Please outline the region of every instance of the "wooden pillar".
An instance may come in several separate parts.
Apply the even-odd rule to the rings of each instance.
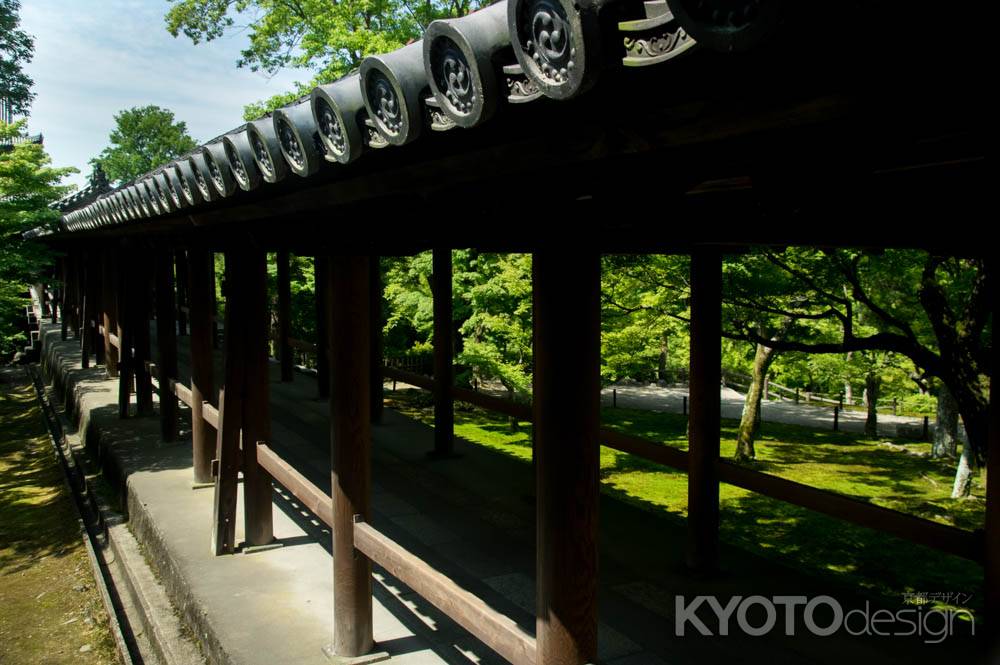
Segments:
[[[272,481],[270,475],[256,461],[257,442],[268,442],[271,436],[269,385],[267,255],[262,249],[244,249],[239,260],[240,276],[237,282],[239,290],[243,291],[241,298],[243,318],[237,333],[246,336],[243,343],[245,371],[245,380],[242,403],[243,407],[242,437],[243,443],[244,508],[246,543],[251,546],[267,545],[273,541]],[[227,329],[226,338],[231,335]]]
[[[61,271],[62,281],[62,286],[60,292],[60,298],[61,326],[60,335],[62,341],[66,341],[68,337],[69,322],[71,317],[67,315],[67,305],[70,299],[69,294],[74,285],[75,268],[74,270],[75,254],[68,254],[68,255],[59,261],[59,266]]]
[[[190,338],[192,404],[191,411],[193,475],[195,485],[213,483],[212,461],[216,456],[217,434],[214,428],[205,421],[203,403],[218,405],[215,388],[213,353],[213,325],[215,277],[214,255],[201,249],[192,248],[189,252],[189,270]]]
[[[370,344],[370,355],[371,423],[376,424],[382,422],[384,397],[382,370],[383,364],[383,330],[384,324],[382,318],[382,280],[380,256],[374,255],[369,258],[369,313],[371,321],[370,328],[371,339]]]
[[[134,248],[129,244],[122,243],[116,265],[117,287],[115,291],[117,335],[119,343],[118,352],[118,392],[119,418],[128,418],[135,371],[133,349],[135,341],[135,312],[140,306],[136,300],[137,290],[135,286],[137,280],[135,271]]]
[[[597,544],[600,402],[600,256],[595,252],[543,250],[533,257],[533,398],[537,508],[536,554],[538,663],[548,665],[581,665],[595,660],[597,647]]]
[[[160,249],[155,255],[155,290],[157,341],[157,365],[159,380],[159,392],[161,431],[162,439],[167,442],[176,441],[178,434],[178,420],[179,406],[177,398],[171,389],[171,381],[178,378],[175,299],[173,256],[172,251]]]
[[[329,342],[330,301],[329,284],[330,259],[326,256],[315,256],[314,261],[314,273],[316,316],[316,352],[318,395],[320,399],[327,399],[330,395],[330,363],[328,346]]]
[[[153,257],[151,253],[144,249],[136,254],[133,266],[132,294],[133,316],[131,320],[134,328],[133,337],[134,342],[133,355],[137,410],[138,415],[154,415],[152,380],[147,364],[151,359],[151,345],[150,332],[152,276]]]
[[[434,456],[448,456],[453,454],[454,412],[452,389],[454,383],[453,350],[452,254],[450,249],[433,249],[432,286],[434,326],[433,340],[434,362],[434,429],[435,439]]]
[[[95,267],[97,263],[92,256],[88,256],[85,261],[81,261],[77,266],[77,274],[83,287],[77,291],[81,297],[80,302],[80,317],[79,326],[76,330],[81,350],[81,366],[84,370],[89,368],[91,351],[99,347],[103,349],[103,344],[99,345],[95,337],[97,333],[96,324],[98,308],[96,299],[98,290],[97,284],[98,276],[95,272]]]
[[[720,455],[720,390],[719,379],[721,372],[721,255],[716,251],[708,249],[699,251],[691,256],[691,313],[689,391],[690,395],[688,497],[688,539],[686,553],[687,566],[708,573],[717,569],[719,553],[719,484],[716,465]]]
[[[189,308],[189,298],[187,290],[189,282],[189,259],[187,253],[183,250],[178,250],[175,257],[176,265],[177,299],[177,318],[178,334],[183,336],[188,334]]]
[[[994,288],[992,292],[992,303],[993,323],[991,337],[991,369],[986,470],[986,499],[985,532],[986,540],[984,568],[986,588],[986,628],[988,657],[986,662],[993,663],[1000,662],[1000,409],[992,397],[992,381],[997,380],[1000,369],[1000,353],[998,349],[997,316],[1000,311],[1000,290]],[[989,267],[993,271],[992,278],[997,276],[996,269],[1000,267],[995,260]]]
[[[102,260],[102,293],[100,299],[103,316],[104,337],[103,342],[105,367],[109,378],[118,378],[118,371],[119,350],[111,344],[111,335],[117,332],[116,290],[118,285],[116,259],[113,250],[104,250]]]
[[[333,304],[329,340],[320,340],[324,344],[329,343],[332,381],[330,397],[331,421],[331,479],[333,510],[334,626],[333,655],[343,657],[355,657],[369,653],[373,647],[371,565],[369,559],[354,550],[353,526],[356,514],[368,521],[370,509],[370,443],[371,439],[369,385],[370,372],[369,260],[368,256],[337,256],[329,269],[329,290]]]
[[[277,269],[278,323],[278,337],[277,344],[280,363],[282,382],[291,382],[293,378],[293,351],[289,341],[291,334],[291,298],[290,275],[290,257],[288,251],[278,251],[276,257]]]

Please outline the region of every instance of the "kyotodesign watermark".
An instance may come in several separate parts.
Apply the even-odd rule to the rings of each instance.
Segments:
[[[788,636],[804,633],[825,638],[839,632],[853,636],[900,637],[919,637],[927,644],[937,644],[962,631],[968,635],[975,635],[975,621],[971,612],[963,609],[942,609],[923,604],[906,606],[897,610],[875,609],[866,601],[862,607],[846,609],[834,597],[823,595],[814,597],[787,595],[767,597],[759,595],[729,597],[724,604],[717,596],[701,595],[689,598],[677,595],[675,603],[675,635],[727,636],[736,631],[749,636],[763,636],[779,630]]]

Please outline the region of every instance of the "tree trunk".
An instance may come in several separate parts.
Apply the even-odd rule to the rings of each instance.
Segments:
[[[936,423],[932,448],[932,457],[938,459],[946,457],[954,458],[957,454],[958,416],[958,404],[947,387],[942,385],[937,392]]]
[[[657,374],[658,380],[663,381],[668,381],[667,375],[669,344],[669,339],[667,331],[663,331],[661,335],[660,350]]]
[[[955,499],[964,498],[968,498],[971,494],[973,477],[976,466],[976,460],[972,450],[972,446],[968,443],[962,445],[962,453],[959,459],[951,498]]]
[[[878,422],[877,405],[881,384],[881,377],[873,373],[866,374],[866,386],[865,390],[866,394],[867,414],[865,426],[865,435],[872,438],[878,438]]]
[[[770,366],[776,354],[773,348],[757,344],[753,364],[751,382],[747,392],[739,426],[737,444],[734,459],[739,462],[755,459],[755,449],[754,442],[759,429],[761,417],[761,401],[765,379]]]
[[[513,416],[509,416],[508,421],[510,433],[515,433],[519,432],[519,423],[517,418]],[[515,396],[515,392],[512,386],[507,386],[508,398],[513,403]]]

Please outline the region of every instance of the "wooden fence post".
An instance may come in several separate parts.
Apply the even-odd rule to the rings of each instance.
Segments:
[[[435,248],[433,252],[432,265],[432,285],[434,326],[433,339],[434,367],[434,436],[435,446],[432,455],[438,457],[445,457],[453,455],[454,441],[454,404],[451,391],[454,383],[453,352],[453,332],[452,253],[450,249]]]
[[[533,387],[534,438],[537,503],[536,552],[537,663],[548,665],[580,665],[594,661],[597,649],[597,544],[600,401],[600,259],[597,253],[576,250],[569,252],[546,249],[533,254],[533,322],[534,364]]]
[[[720,453],[720,391],[715,379],[721,372],[721,256],[713,249],[697,251],[691,258],[691,314],[689,391],[690,395],[688,497],[689,509],[686,559],[688,566],[696,570],[707,572],[717,569],[719,550],[719,484],[716,466]]]
[[[333,513],[334,632],[332,654],[341,657],[356,657],[369,653],[373,647],[371,562],[354,550],[354,522],[356,514],[367,522],[370,510],[370,373],[369,258],[365,256],[336,256],[330,268],[328,288],[333,305],[328,339],[319,339],[319,345],[329,344],[332,382],[330,394],[331,426],[331,478]]]
[[[213,254],[199,248],[192,248],[189,252],[189,289],[190,317],[191,399],[193,480],[196,487],[213,483],[212,461],[217,455],[217,431],[204,420],[204,403],[218,405],[215,389],[213,352],[214,348],[213,337],[214,315],[215,268]]]
[[[179,408],[178,401],[170,386],[171,381],[178,379],[175,297],[173,259],[172,251],[162,249],[156,252],[155,261],[155,288],[157,343],[157,365],[159,380],[159,393],[161,428],[161,436],[165,442],[176,441],[178,434],[178,418]]]
[[[289,342],[291,335],[291,298],[290,275],[290,256],[287,250],[277,251],[276,258],[277,267],[278,329],[277,351],[279,356],[282,382],[291,382],[293,378],[293,350]]]

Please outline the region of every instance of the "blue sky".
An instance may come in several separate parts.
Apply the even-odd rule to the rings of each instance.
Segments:
[[[34,78],[36,98],[29,119],[29,131],[44,133],[46,147],[56,166],[76,166],[82,173],[69,177],[68,182],[83,184],[90,170],[86,162],[105,147],[115,112],[131,107],[153,104],[172,110],[196,140],[204,141],[239,125],[244,104],[291,89],[295,80],[309,80],[310,74],[303,71],[282,72],[272,78],[235,67],[240,51],[248,41],[246,34],[238,31],[214,41],[195,46],[185,37],[174,38],[166,31],[163,17],[170,4],[165,0],[22,0],[22,28],[35,37],[35,58],[25,69]]]

